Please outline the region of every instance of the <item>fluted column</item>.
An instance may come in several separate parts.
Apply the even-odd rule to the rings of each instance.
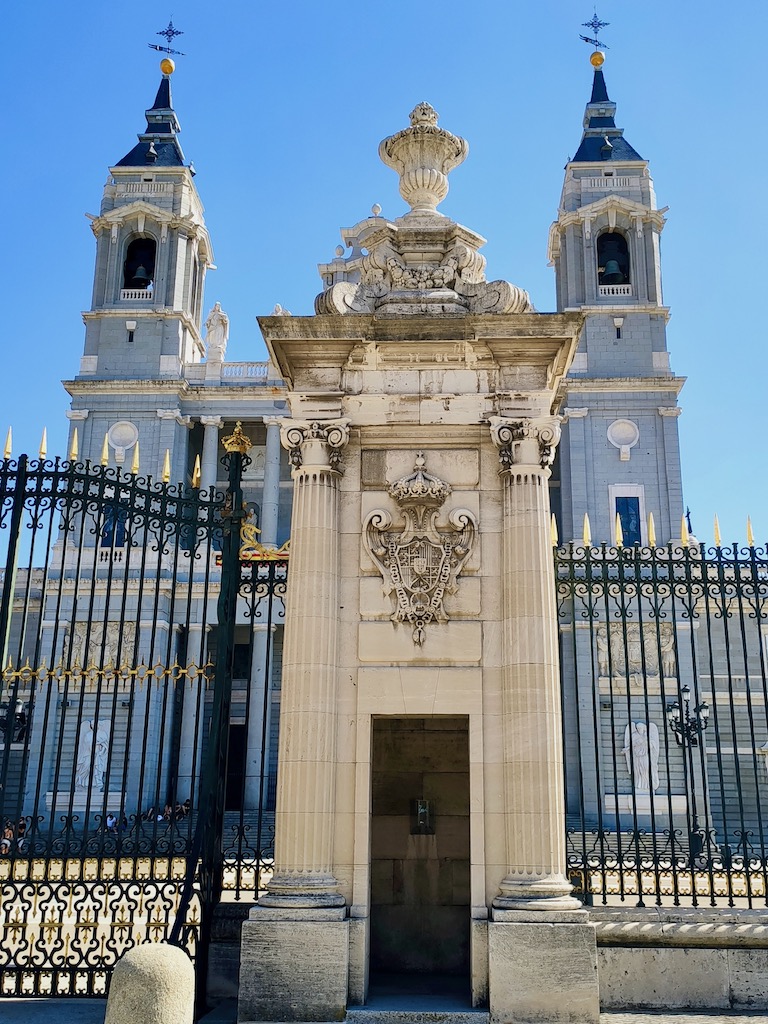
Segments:
[[[269,747],[271,702],[269,696],[271,681],[271,661],[267,664],[268,642],[268,629],[274,634],[274,626],[254,621],[250,681],[248,692],[249,705],[244,806],[249,809],[258,807],[261,800],[266,797],[266,785],[269,768]],[[280,454],[281,450],[280,429],[284,417],[265,417],[266,433],[265,465],[261,509],[259,543],[266,548],[277,548],[280,481]]]
[[[280,428],[285,419],[278,417],[265,417],[266,436],[265,462],[259,542],[266,547],[277,547],[280,486]]]
[[[503,489],[502,571],[503,743],[507,854],[508,870],[493,906],[502,909],[572,910],[580,907],[579,901],[569,895],[572,888],[565,876],[565,812],[557,622],[548,486],[551,464],[560,435],[559,422],[555,418],[515,421],[492,416],[490,434],[499,451]]]
[[[203,452],[202,450],[200,489],[204,492],[215,486],[218,475],[218,453],[219,431],[223,424],[223,419],[218,416],[201,416],[200,421],[204,427]]]
[[[275,841],[275,872],[261,906],[316,907],[343,906],[344,901],[332,872],[335,770],[337,647],[339,591],[339,461],[349,433],[347,419],[321,422],[287,420],[281,430],[282,443],[290,452],[294,485],[290,566],[283,661]]]

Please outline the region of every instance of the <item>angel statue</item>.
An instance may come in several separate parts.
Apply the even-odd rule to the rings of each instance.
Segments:
[[[655,792],[659,787],[658,763],[660,746],[658,728],[654,723],[636,722],[627,724],[624,734],[624,746],[622,750],[626,760],[628,773],[634,777],[634,792]]]
[[[108,723],[102,723],[94,730],[94,721],[84,721],[81,726],[77,751],[76,772],[76,789],[81,790],[89,789],[91,782],[91,763],[93,759],[93,778],[100,792],[104,791],[105,778],[107,767],[109,748],[110,731]]]

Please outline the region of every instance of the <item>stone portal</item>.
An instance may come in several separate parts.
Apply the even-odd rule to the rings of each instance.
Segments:
[[[377,972],[456,971],[468,973],[472,1004],[489,1005],[495,1021],[597,1021],[598,1011],[595,935],[565,876],[562,731],[548,480],[560,433],[557,393],[583,328],[582,314],[537,314],[524,291],[504,281],[486,281],[481,237],[434,209],[447,192],[447,172],[466,156],[466,143],[438,127],[435,111],[421,103],[411,114],[411,126],[381,143],[383,161],[397,170],[410,212],[392,222],[375,214],[342,234],[351,252],[321,267],[324,285],[313,317],[276,316],[259,320],[272,357],[290,387],[291,417],[281,425],[295,483],[283,667],[274,877],[243,928],[239,1020],[340,1020],[349,1005],[365,1003]],[[401,787],[395,781],[398,759],[404,769]]]

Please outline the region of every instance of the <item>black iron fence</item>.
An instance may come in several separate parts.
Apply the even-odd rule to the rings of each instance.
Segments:
[[[582,548],[571,545],[555,552],[560,621],[567,801],[567,847],[571,879],[586,901],[754,907],[768,905],[768,565],[765,547]]]
[[[245,513],[240,485],[247,447],[239,435],[225,459],[230,477],[228,493],[203,492],[187,484],[174,485],[87,463],[19,459],[0,461],[0,634],[0,995],[96,995],[105,993],[113,964],[132,944],[169,938],[182,944],[199,963],[202,980],[213,911],[221,898],[254,898],[271,869],[273,821],[267,797],[274,768],[270,744],[274,667],[279,660],[287,555],[271,558],[256,545],[244,556],[241,541]],[[241,723],[247,744],[228,760],[234,720]]]

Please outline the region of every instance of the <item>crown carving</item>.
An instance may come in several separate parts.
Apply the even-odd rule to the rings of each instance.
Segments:
[[[451,492],[451,488],[449,484],[425,471],[425,460],[424,453],[420,451],[416,456],[414,472],[389,485],[388,492],[401,508],[417,506],[434,509],[439,509],[444,503]]]

